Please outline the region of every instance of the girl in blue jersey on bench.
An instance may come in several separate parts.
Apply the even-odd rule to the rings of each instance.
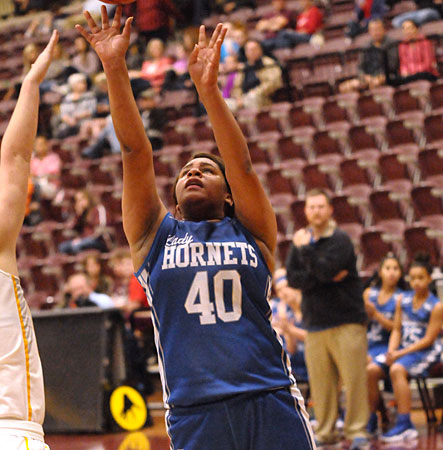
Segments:
[[[270,291],[277,231],[275,215],[252,165],[246,142],[238,125],[223,99],[217,85],[220,50],[227,29],[218,24],[209,42],[202,25],[198,43],[190,56],[188,68],[200,98],[208,114],[222,160],[210,154],[196,154],[180,171],[174,186],[174,197],[177,204],[174,215],[168,213],[156,190],[152,150],[131,91],[125,57],[129,42],[132,17],[127,20],[120,34],[121,7],[118,7],[111,26],[106,11],[102,7],[102,27],[98,26],[87,11],[86,15],[90,33],[80,26],[76,27],[93,47],[100,58],[108,81],[111,111],[116,132],[122,147],[123,169],[123,222],[137,276],[151,304],[167,415],[166,421],[172,449],[199,450],[237,449],[272,450],[307,450],[315,447],[302,399],[291,374],[287,358],[271,325],[268,298]]]
[[[368,433],[372,435],[376,433],[378,429],[378,420],[376,412],[380,402],[380,393],[378,387],[378,383],[380,379],[386,378],[386,374],[382,367],[377,363],[378,356],[384,361],[385,355],[388,349],[389,339],[394,323],[394,315],[397,302],[403,292],[407,287],[403,277],[403,271],[400,263],[397,257],[392,253],[388,253],[381,261],[375,278],[369,287],[364,291],[363,295],[367,312],[370,319],[367,335],[368,339],[368,363],[367,367],[369,403],[371,413],[367,428]]]
[[[409,383],[409,376],[420,375],[426,375],[429,367],[440,359],[442,348],[441,342],[438,336],[442,327],[443,319],[443,305],[440,301],[430,290],[432,267],[427,254],[419,254],[414,259],[409,270],[409,282],[412,290],[403,293],[397,303],[394,319],[394,326],[390,337],[389,344],[384,363],[382,367],[389,370],[389,374],[392,384],[397,405],[397,418],[395,426],[380,437],[385,442],[394,442],[413,439],[417,437],[418,433],[410,419],[411,402],[411,393]]]

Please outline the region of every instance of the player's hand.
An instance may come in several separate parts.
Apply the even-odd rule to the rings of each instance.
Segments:
[[[125,57],[130,41],[131,26],[133,19],[132,17],[127,19],[122,32],[120,34],[122,10],[121,6],[117,7],[112,24],[110,25],[106,7],[104,5],[101,7],[102,19],[102,27],[98,26],[88,10],[84,13],[90,32],[77,23],[76,28],[80,33],[90,44],[94,48],[102,63],[108,63]]]
[[[30,70],[25,77],[24,81],[25,80],[33,81],[39,84],[42,82],[52,61],[54,48],[58,40],[59,36],[58,31],[54,30],[51,37],[49,42],[32,65]]]
[[[194,48],[189,58],[188,69],[191,77],[199,93],[209,92],[215,88],[219,88],[217,85],[221,46],[228,30],[220,22],[215,29],[208,44],[207,42],[204,25],[200,26],[198,43]]]

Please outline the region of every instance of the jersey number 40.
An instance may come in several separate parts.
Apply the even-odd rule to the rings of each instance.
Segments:
[[[242,289],[240,275],[236,270],[219,270],[213,277],[213,284],[215,304],[215,308],[210,296],[208,278],[208,274],[205,270],[197,272],[194,278],[184,305],[186,310],[190,314],[199,314],[200,325],[216,324],[216,313],[220,320],[224,322],[233,322],[239,320],[242,314]],[[232,310],[227,312],[226,308],[224,290],[226,281],[232,286],[232,293],[231,297],[232,305]]]

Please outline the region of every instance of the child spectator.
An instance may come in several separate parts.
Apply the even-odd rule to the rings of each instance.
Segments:
[[[113,283],[111,277],[103,273],[103,270],[99,252],[94,252],[87,255],[84,260],[84,271],[88,278],[89,283],[92,288],[94,292],[101,293],[109,295],[112,291]]]
[[[56,194],[60,184],[61,167],[62,163],[60,157],[55,153],[49,151],[49,146],[46,137],[42,136],[37,136],[35,141],[34,152],[30,165],[30,173],[33,179],[34,184],[36,185],[42,198],[53,199]]]
[[[399,261],[394,254],[388,253],[382,260],[372,285],[365,290],[363,296],[365,303],[367,313],[370,320],[367,333],[368,341],[368,364],[367,368],[368,378],[368,387],[370,414],[367,430],[371,435],[376,434],[378,427],[378,419],[376,413],[380,398],[380,393],[378,387],[378,381],[385,377],[384,371],[378,362],[377,357],[381,354],[383,360],[388,348],[389,338],[394,325],[394,316],[396,305],[406,285],[403,279],[402,269]]]
[[[417,438],[418,433],[410,419],[411,401],[411,394],[408,377],[416,375],[425,375],[430,366],[440,358],[442,350],[442,346],[438,336],[441,330],[443,321],[443,305],[440,301],[430,290],[432,268],[429,255],[425,254],[418,254],[409,268],[409,282],[412,290],[404,293],[397,303],[394,319],[394,327],[391,333],[388,349],[385,359],[385,369],[389,368],[389,374],[392,384],[397,405],[397,419],[394,427],[381,436],[381,440],[388,443]]]
[[[107,214],[104,206],[100,204],[96,204],[88,190],[77,191],[74,198],[74,215],[72,228],[77,235],[74,239],[62,242],[59,246],[60,253],[76,254],[84,250],[95,249],[102,251],[106,251],[108,247],[106,243],[108,237],[106,228],[107,222]]]

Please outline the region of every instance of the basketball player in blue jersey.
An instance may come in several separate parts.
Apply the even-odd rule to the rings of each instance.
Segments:
[[[306,450],[315,448],[302,398],[291,375],[288,360],[270,323],[269,297],[276,242],[276,222],[274,213],[251,163],[247,145],[238,125],[223,99],[217,85],[220,48],[227,30],[219,23],[208,43],[204,27],[200,27],[199,40],[189,58],[189,72],[208,115],[223,160],[208,154],[198,154],[181,169],[176,180],[174,194],[177,203],[175,217],[168,213],[156,190],[152,150],[131,91],[125,57],[129,42],[132,18],[128,19],[120,34],[121,7],[117,9],[111,26],[105,8],[102,7],[102,27],[98,26],[87,11],[85,15],[91,32],[77,25],[78,29],[96,51],[102,62],[108,81],[111,110],[116,132],[122,147],[123,169],[123,222],[137,276],[144,288],[151,305],[167,414],[166,421],[172,449],[197,450],[239,449],[248,450]]]
[[[440,360],[442,351],[442,344],[439,335],[443,322],[443,306],[440,301],[430,290],[432,267],[427,254],[418,254],[409,268],[409,280],[412,290],[403,293],[397,303],[394,319],[394,327],[391,333],[385,361],[385,369],[389,368],[389,372],[397,405],[397,419],[394,427],[381,436],[381,440],[388,443],[414,439],[419,435],[410,419],[411,395],[408,376],[425,375],[432,364]]]
[[[381,357],[384,362],[385,355],[388,349],[389,338],[395,322],[393,322],[396,304],[403,292],[407,287],[403,277],[402,268],[398,259],[393,253],[388,253],[381,261],[374,280],[371,282],[371,286],[366,289],[363,294],[367,313],[370,320],[367,333],[368,343],[368,363],[367,367],[370,416],[367,428],[368,433],[373,435],[377,432],[378,426],[378,418],[376,413],[380,400],[380,394],[378,386],[380,379],[385,378],[386,375],[382,367],[378,363],[376,358]]]
[[[59,35],[54,32],[48,45],[35,62],[23,80],[16,106],[2,140],[0,158],[0,449],[41,450],[48,449],[44,442],[42,425],[45,412],[45,405],[42,370],[31,315],[20,284],[16,258],[16,242],[24,219],[30,163],[38,123],[39,85],[43,80],[52,59],[53,50]]]

